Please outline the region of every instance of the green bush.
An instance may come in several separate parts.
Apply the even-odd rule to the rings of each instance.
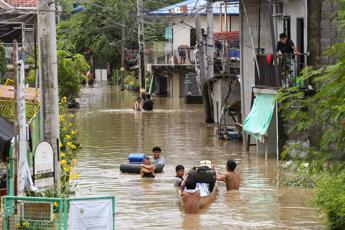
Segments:
[[[35,86],[36,78],[36,71],[35,69],[31,69],[29,73],[25,80],[25,82],[29,84],[30,87],[34,87]]]
[[[345,172],[334,175],[328,174],[324,174],[317,183],[316,186],[315,204],[326,214],[330,223],[331,229],[338,230],[345,229]]]
[[[279,169],[282,173],[280,180],[282,184],[289,186],[307,188],[314,188],[316,183],[320,177],[319,173],[314,170],[311,166],[311,164],[301,161],[287,161],[289,162],[284,162],[279,168]]]
[[[2,79],[6,71],[7,67],[6,55],[6,51],[4,46],[3,43],[0,42],[0,82],[1,84],[1,79]]]
[[[83,55],[79,54],[75,54],[71,58],[70,53],[62,50],[58,50],[57,57],[58,55],[58,72],[59,92],[59,96],[62,97],[66,96],[67,98],[74,97],[78,97],[80,90],[81,84],[85,77],[83,77],[86,73],[89,67]]]

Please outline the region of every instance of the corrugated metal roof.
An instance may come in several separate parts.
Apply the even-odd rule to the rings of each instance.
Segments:
[[[37,0],[5,0],[5,2],[6,2],[10,5],[14,7],[29,8],[36,7],[37,5]]]
[[[149,15],[154,16],[182,16],[198,12],[202,15],[206,15],[206,7],[207,1],[205,0],[188,0],[172,5],[153,11],[149,13]],[[239,15],[239,1],[237,0],[227,0],[227,2],[232,4],[228,4],[227,9],[227,14],[230,15]],[[213,3],[213,11],[214,15],[218,15],[226,13],[225,12],[224,0],[220,2],[217,2]]]

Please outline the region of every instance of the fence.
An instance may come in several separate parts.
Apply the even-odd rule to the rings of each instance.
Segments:
[[[10,121],[14,121],[15,117],[16,109],[16,101],[14,97],[14,93],[15,89],[14,90],[15,83],[12,79],[7,79],[5,83],[1,88],[0,86],[0,115]],[[37,112],[39,108],[39,104],[37,100],[38,92],[38,91],[33,88],[26,88],[25,90],[26,100],[25,104],[26,108],[26,116],[27,120],[31,119]]]
[[[103,229],[115,229],[115,199],[113,196],[105,197],[73,198],[57,198],[35,197],[23,197],[5,196],[3,199],[3,204],[4,218],[3,229],[8,230],[38,230],[44,229],[48,230],[52,229],[57,230],[76,229],[80,229],[80,226],[84,226],[89,229],[93,229],[96,226],[106,226],[108,227]],[[109,215],[103,215],[105,210],[104,206],[98,205],[102,202],[106,202],[111,200],[111,206],[108,204],[108,210],[112,213],[104,213]],[[81,212],[75,212],[76,202],[80,206],[84,205]]]
[[[309,54],[304,54],[301,56],[297,56],[288,54],[273,56],[269,64],[269,59],[266,54],[257,54],[257,66],[255,66],[255,84],[257,87],[274,88],[279,88],[283,87],[285,88],[295,86],[302,88],[306,87],[309,83],[306,81],[300,81],[297,77],[300,73],[302,69],[306,67],[306,56]],[[277,68],[277,75],[275,72],[275,68]],[[260,74],[258,74],[258,68]]]

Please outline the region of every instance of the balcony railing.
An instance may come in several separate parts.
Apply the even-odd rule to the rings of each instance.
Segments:
[[[276,55],[276,56],[264,54],[260,54],[256,56],[257,61],[257,65],[255,67],[255,86],[263,88],[277,88],[297,86],[303,88],[308,86],[308,82],[302,82],[297,79],[297,77],[302,69],[305,67],[305,57],[307,54],[300,55],[302,56],[283,54],[285,55]]]
[[[180,64],[194,64],[195,62],[195,56],[194,48],[185,48],[187,49],[180,50],[176,49],[164,52],[153,52],[154,58],[153,56],[154,64],[165,64],[169,65],[169,64],[173,65]]]

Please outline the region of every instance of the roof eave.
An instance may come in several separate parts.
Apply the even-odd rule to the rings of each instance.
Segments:
[[[163,13],[148,13],[147,16],[152,17],[158,17],[162,16],[169,17],[184,17],[190,15],[188,14],[179,14]],[[225,15],[230,16],[239,16],[239,13],[228,13]],[[220,16],[225,14],[215,13],[214,12],[213,16]],[[200,13],[200,16],[207,16],[207,13]]]

